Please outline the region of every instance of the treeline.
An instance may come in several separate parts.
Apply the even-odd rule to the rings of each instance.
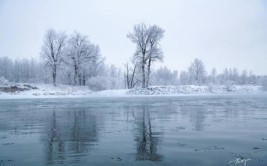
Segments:
[[[206,71],[204,63],[200,60],[196,59],[191,64],[186,71],[171,70],[166,66],[155,70],[151,70],[151,76],[149,84],[150,86],[171,85],[208,85],[212,84],[217,85],[229,85],[233,84],[240,85],[248,85],[246,84],[257,85],[267,87],[267,76],[262,76],[256,75],[251,71],[244,70],[240,73],[237,68],[226,68],[222,73],[218,73],[214,67],[210,72]],[[20,83],[43,83],[48,84],[53,82],[49,70],[45,69],[45,65],[42,61],[38,61],[34,59],[13,60],[7,57],[0,57],[0,76],[11,82]],[[91,89],[96,90],[112,89],[127,88],[126,67],[124,69],[111,65],[107,65],[102,61],[96,69],[93,75],[88,78],[85,85],[90,87]],[[71,71],[65,71],[62,67],[57,77],[60,84],[73,85],[74,81],[67,73]],[[133,82],[135,82],[132,88],[142,86],[142,78],[139,71],[140,69],[136,68],[136,75]]]
[[[234,84],[243,85],[247,84],[256,85],[260,85],[267,88],[267,76],[261,76],[255,75],[252,71],[244,70],[240,72],[237,68],[226,68],[222,73],[218,73],[214,67],[211,71],[207,71],[203,62],[196,58],[185,71],[173,71],[165,67],[153,70],[152,65],[157,61],[162,62],[164,57],[160,44],[161,39],[164,37],[164,30],[156,25],[148,26],[143,23],[134,25],[133,32],[127,34],[127,38],[137,47],[129,62],[125,63],[123,68],[105,64],[105,59],[101,54],[99,46],[91,42],[86,35],[77,32],[67,35],[62,32],[57,32],[52,29],[48,30],[45,34],[40,57],[38,60],[34,59],[17,59],[13,60],[7,57],[0,57],[0,76],[1,80],[5,79],[11,82],[20,83],[52,83],[53,85],[60,84],[80,86],[88,86],[93,90],[116,89],[123,88],[146,87],[154,85],[208,85],[212,84],[221,85],[229,85]]]
[[[44,69],[44,64],[34,59],[28,60],[30,59],[19,59],[13,60],[8,57],[0,57],[0,77],[2,77],[6,79],[11,82],[20,83],[18,82],[26,83],[24,82],[35,83],[50,83],[49,79],[46,75],[46,73]]]
[[[244,85],[247,84],[255,85],[259,85],[263,82],[264,76],[257,76],[251,71],[248,72],[246,69],[242,70],[243,71],[239,73],[238,69],[236,68],[225,68],[222,73],[217,73],[217,72],[216,68],[214,68],[209,72],[206,71],[204,63],[200,60],[199,59],[195,59],[191,64],[187,71],[182,71],[180,74],[180,84],[192,84],[196,85],[213,84],[227,85],[232,84]]]
[[[151,66],[156,61],[163,61],[163,52],[160,46],[160,42],[164,35],[164,30],[156,25],[148,26],[143,23],[134,26],[133,31],[127,35],[131,42],[135,44],[136,49],[133,55],[130,60],[125,66],[125,72],[126,88],[132,88],[136,86],[147,87],[150,85],[175,85],[179,84],[186,85],[197,85],[218,84],[229,85],[234,84],[238,84],[242,85],[246,84],[259,85],[265,85],[266,80],[266,76],[257,76],[251,71],[244,70],[240,73],[236,68],[225,69],[223,73],[217,73],[215,68],[209,73],[206,71],[204,63],[201,60],[197,59],[194,60],[186,71],[181,71],[178,75],[178,71],[170,71],[167,67],[161,68],[155,71],[152,71]]]
[[[178,72],[177,70],[171,70],[167,67],[162,67],[156,70],[152,70],[151,73],[150,84],[151,86],[156,85],[256,85],[263,86],[267,88],[267,75],[260,76],[262,75],[255,75],[252,71],[248,71],[245,69],[240,72],[237,68],[226,68],[220,73],[217,72],[216,68],[214,68],[209,72],[207,71],[203,62],[199,59],[195,59],[189,66],[187,70],[182,71]],[[135,74],[136,72],[136,80],[132,81],[136,83],[134,87],[141,87],[142,77],[138,76],[140,72],[136,68]]]
[[[19,83],[41,83],[50,84],[54,82],[52,78],[50,69],[46,67],[45,63],[42,61],[38,61],[34,59],[23,59],[19,60],[19,59],[14,60],[8,57],[0,57],[0,78],[4,79],[8,82]],[[98,66],[94,68],[94,70],[87,72],[90,74],[84,83],[85,85],[90,87],[93,91],[94,90],[115,89],[124,88],[123,70],[113,65],[106,65],[103,60]],[[70,85],[74,85],[74,76],[72,72],[71,74],[70,66],[62,65],[59,69],[57,75],[57,83],[60,84]]]

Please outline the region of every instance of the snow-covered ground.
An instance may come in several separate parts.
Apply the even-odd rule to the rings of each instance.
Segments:
[[[128,90],[130,91],[126,93],[128,94],[137,95],[172,95],[191,94],[233,94],[252,93],[259,93],[263,92],[261,86],[246,85],[240,86],[242,85],[232,85],[230,86],[218,85],[202,86],[188,85],[181,85],[177,86],[155,86],[144,89],[141,89],[143,88]]]
[[[55,87],[49,84],[30,84],[30,86],[34,88],[29,88],[28,87],[29,84],[17,84],[15,85],[10,85],[14,87],[15,86],[22,89],[26,89],[27,90],[20,91],[20,90],[13,92],[1,92],[0,90],[0,99],[19,98],[44,98],[63,97],[73,97],[78,96],[76,97],[88,96],[92,94],[92,92],[88,87],[82,86],[73,86],[63,85],[59,85]]]
[[[246,85],[242,86],[238,85],[225,86],[221,85],[203,86],[186,85],[170,86],[155,86],[147,88],[138,88],[129,90],[125,89],[115,90],[107,90],[95,92],[91,91],[88,87],[84,86],[77,86],[59,85],[55,87],[49,84],[14,84],[10,85],[6,84],[5,85],[1,84],[0,87],[0,99],[25,98],[52,98],[85,97],[121,97],[144,96],[170,96],[193,95],[198,95],[221,94],[248,94],[263,93],[261,86]],[[3,87],[8,88],[13,87],[13,90],[10,90],[10,92],[4,92]]]

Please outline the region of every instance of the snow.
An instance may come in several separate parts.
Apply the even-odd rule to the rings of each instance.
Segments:
[[[117,90],[105,90],[93,93],[92,95],[95,96],[101,96],[99,97],[103,96],[108,97],[123,96],[127,95],[128,90],[126,89],[119,89]]]
[[[250,93],[258,93],[262,92],[261,87],[261,86],[246,85],[240,86],[242,85],[233,85],[229,86],[219,85],[201,86],[189,85],[181,85],[179,86],[156,86],[143,89],[142,88],[129,90],[128,94],[137,95],[170,95],[189,94],[231,94]]]
[[[149,96],[171,96],[192,95],[196,95],[229,94],[245,94],[250,93],[248,94],[263,93],[261,86],[247,85],[233,85],[229,86],[219,85],[199,86],[191,85],[166,86],[154,86],[147,88],[138,88],[129,90],[125,89],[107,90],[95,92],[91,91],[87,86],[79,86],[59,85],[55,87],[49,84],[18,84],[12,85],[27,90],[12,92],[8,92],[8,93],[0,91],[0,99],[6,99],[29,98],[61,98],[84,97],[126,97]]]
[[[5,87],[9,85],[9,81],[3,77],[0,77],[0,87]]]
[[[47,84],[31,84],[32,87],[36,87],[38,89],[32,89],[23,91],[19,91],[6,93],[4,92],[0,92],[0,99],[20,98],[46,98],[65,97],[73,97],[77,96],[78,97],[87,96],[91,94],[93,92],[85,86],[73,86],[63,85],[59,85],[55,87],[53,85]],[[20,84],[18,85],[13,85],[11,86],[16,86],[20,88],[24,88],[25,86],[30,84]]]

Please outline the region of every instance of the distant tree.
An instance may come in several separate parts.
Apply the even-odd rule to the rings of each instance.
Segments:
[[[6,79],[10,81],[14,81],[12,80],[14,79],[12,73],[13,63],[11,59],[5,56],[5,57],[0,58],[0,77],[4,77]]]
[[[190,76],[190,80],[191,84],[197,84],[199,85],[205,83],[206,72],[205,67],[202,61],[198,59],[195,59],[191,64],[190,68],[189,66],[188,72]]]
[[[215,84],[216,82],[216,80],[217,72],[215,68],[214,67],[211,71],[211,75],[210,73],[212,83]]]
[[[247,71],[245,68],[242,72],[241,78],[240,82],[241,80],[241,84],[247,84],[248,80],[248,76]]]
[[[58,70],[63,60],[65,45],[66,47],[66,42],[67,36],[63,33],[58,33],[54,31],[56,30],[51,29],[46,32],[43,45],[42,47],[41,56],[43,59],[45,63],[45,67],[47,67],[51,70],[53,82],[53,85],[56,86],[56,81]]]
[[[165,66],[166,67],[162,67],[155,71],[153,73],[152,81],[153,85],[177,85],[178,81],[178,72],[176,70],[172,71]]]
[[[45,75],[44,66],[43,64],[39,62],[34,59],[28,60],[30,59],[23,58],[25,59],[17,59],[13,60],[8,57],[0,57],[0,77],[3,77],[11,82],[13,82],[20,83],[18,82],[25,83],[31,83],[35,82],[35,83],[44,81],[43,80]]]
[[[238,84],[239,78],[239,73],[237,69],[238,68],[233,68],[232,75],[232,81],[236,84]]]
[[[148,87],[149,81],[150,67],[152,62],[158,60],[162,60],[163,57],[161,49],[159,47],[159,42],[162,38],[163,36],[164,30],[155,25],[147,27],[144,23],[139,24],[134,26],[134,30],[133,32],[128,34],[127,36],[135,45],[136,43],[136,50],[134,54],[134,58],[138,63],[141,67],[142,77],[142,88]],[[146,73],[146,69],[147,67],[147,71]]]
[[[262,85],[263,90],[267,91],[267,76],[263,76],[262,79],[261,85]]]
[[[184,85],[189,84],[189,76],[188,72],[184,71],[181,71],[180,73],[180,77],[179,78],[180,84]]]
[[[249,84],[254,84],[255,85],[257,81],[256,75],[252,73],[254,72],[250,71],[249,76],[248,80],[249,78]]]
[[[137,85],[138,81],[137,76],[138,64],[136,62],[132,61],[131,62],[127,62],[125,65],[125,73],[124,75],[127,89],[129,89],[133,88]]]
[[[223,74],[223,83],[225,83],[229,82],[229,77],[230,79],[229,72],[228,68],[225,68]]]
[[[108,83],[109,81],[108,88],[111,89],[115,89],[122,88],[123,86],[123,77],[122,70],[114,65],[110,65],[109,67],[108,65]]]

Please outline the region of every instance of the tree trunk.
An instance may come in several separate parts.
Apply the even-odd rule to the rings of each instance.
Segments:
[[[127,89],[131,88],[130,87],[129,76],[129,69],[128,62],[125,67],[126,67],[126,79]]]
[[[78,85],[81,86],[82,84],[82,77],[80,72],[78,75]]]
[[[78,69],[77,65],[74,65],[74,85],[77,85],[78,73]]]
[[[147,87],[145,85],[145,64],[143,61],[142,66],[142,88],[143,88]]]
[[[145,52],[143,52],[142,63],[142,67],[141,65],[142,71],[142,88],[145,88],[146,87],[146,83],[145,85],[146,82],[145,79],[146,81],[145,74],[145,62],[146,64],[145,56]]]
[[[57,71],[55,67],[53,70],[52,76],[53,78],[53,85],[56,86],[56,73]]]
[[[130,88],[133,88],[135,86],[134,81],[136,69],[136,64],[134,64],[134,67],[132,75],[130,84]]]
[[[148,87],[149,86],[150,74],[151,60],[151,58],[149,58],[148,66],[148,70],[146,83],[146,87]]]
[[[82,85],[85,86],[86,82],[86,78],[85,74],[83,74],[82,79]]]

